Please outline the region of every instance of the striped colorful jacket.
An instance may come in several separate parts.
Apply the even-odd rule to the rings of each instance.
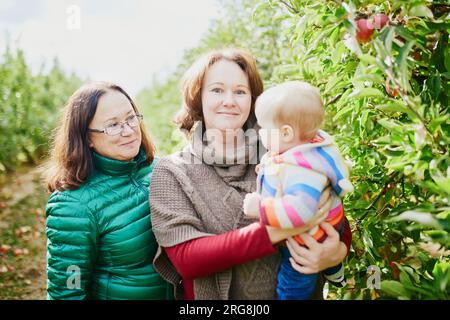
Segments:
[[[311,235],[318,241],[324,241],[325,232],[318,225],[317,217],[314,216],[317,210],[321,193],[330,180],[333,189],[332,196],[332,208],[324,220],[330,223],[339,231],[344,219],[344,214],[341,197],[354,189],[349,179],[349,170],[331,136],[320,129],[315,138],[308,143],[300,145],[290,149],[282,154],[272,156],[268,153],[263,156],[257,182],[257,188],[263,199],[260,203],[260,215],[262,223],[281,228],[293,228],[305,226]],[[300,237],[294,237],[299,243],[304,244]]]

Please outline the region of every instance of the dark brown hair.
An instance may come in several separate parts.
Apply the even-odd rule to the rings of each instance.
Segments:
[[[49,192],[78,189],[81,184],[83,184],[94,169],[93,156],[93,152],[89,146],[89,142],[88,127],[95,114],[100,97],[107,92],[114,90],[123,94],[130,102],[135,112],[139,113],[135,104],[128,94],[119,86],[111,83],[103,82],[95,82],[81,87],[70,97],[65,107],[59,124],[55,130],[50,153],[50,159],[44,166],[44,178]],[[143,148],[147,156],[146,163],[151,164],[154,158],[155,148],[153,143],[146,131],[142,121],[140,127],[142,135],[141,148]]]
[[[202,87],[205,76],[209,68],[215,63],[221,60],[226,60],[234,62],[244,71],[248,78],[251,94],[252,96],[250,117],[254,118],[254,107],[256,99],[263,91],[263,83],[260,75],[257,69],[255,60],[251,54],[241,49],[228,48],[228,49],[217,50],[209,52],[201,57],[187,70],[182,79],[181,87],[182,93],[182,108],[175,118],[176,123],[181,130],[186,130],[189,134],[196,121],[203,120],[202,103]]]

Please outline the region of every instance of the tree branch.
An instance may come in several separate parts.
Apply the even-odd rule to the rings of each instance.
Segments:
[[[365,210],[367,211],[363,216],[358,219],[355,219],[359,222],[360,222],[366,217],[369,212],[369,210],[373,208],[375,205],[381,198],[384,194],[386,194],[389,189],[392,189],[392,186],[389,185],[394,182],[394,180],[399,174],[399,172],[393,172],[389,177],[389,179],[385,184],[383,188],[372,202]]]
[[[325,104],[327,105],[330,105],[334,103],[340,99],[342,97],[343,93],[340,93],[334,97],[329,101]]]
[[[409,110],[415,114],[417,118],[421,121],[424,127],[430,135],[434,141],[433,133],[432,135],[432,133],[428,127],[427,124],[426,120],[414,109],[412,104],[407,94],[403,89],[397,79],[394,78],[393,71],[392,66],[385,70],[388,77],[392,82],[395,86],[395,89],[397,89],[400,95],[406,104],[406,106]]]
[[[296,14],[299,14],[300,12],[289,4],[283,0],[278,0],[282,3],[292,12]]]

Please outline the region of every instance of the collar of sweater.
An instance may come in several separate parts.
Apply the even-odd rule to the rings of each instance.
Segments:
[[[229,168],[238,165],[243,165],[245,166],[252,163],[255,164],[258,158],[258,146],[259,140],[257,131],[259,128],[255,121],[248,120],[244,127],[247,128],[252,129],[245,133],[244,144],[241,146],[234,149],[233,152],[225,153],[221,150],[217,150],[207,144],[204,134],[205,129],[203,123],[199,120],[195,125],[194,132],[192,136],[192,140],[189,146],[190,152],[196,157],[200,159],[207,164],[212,165],[215,167]]]
[[[141,164],[145,162],[146,158],[145,150],[141,148],[137,156],[133,160],[129,161],[122,161],[109,158],[101,155],[93,151],[93,158],[95,169],[107,175],[114,176],[119,176],[128,174],[132,172],[138,168]]]

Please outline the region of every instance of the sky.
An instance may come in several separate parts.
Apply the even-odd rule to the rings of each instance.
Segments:
[[[123,86],[130,94],[135,95],[143,88],[149,86],[154,78],[162,80],[173,71],[181,60],[184,50],[195,47],[203,35],[211,25],[211,21],[219,16],[219,7],[216,0],[58,0],[0,0],[0,54],[4,52],[7,41],[12,48],[19,47],[23,49],[28,63],[34,72],[38,71],[44,62],[48,68],[56,55],[63,70],[69,73],[74,72],[83,79],[111,81]]]

